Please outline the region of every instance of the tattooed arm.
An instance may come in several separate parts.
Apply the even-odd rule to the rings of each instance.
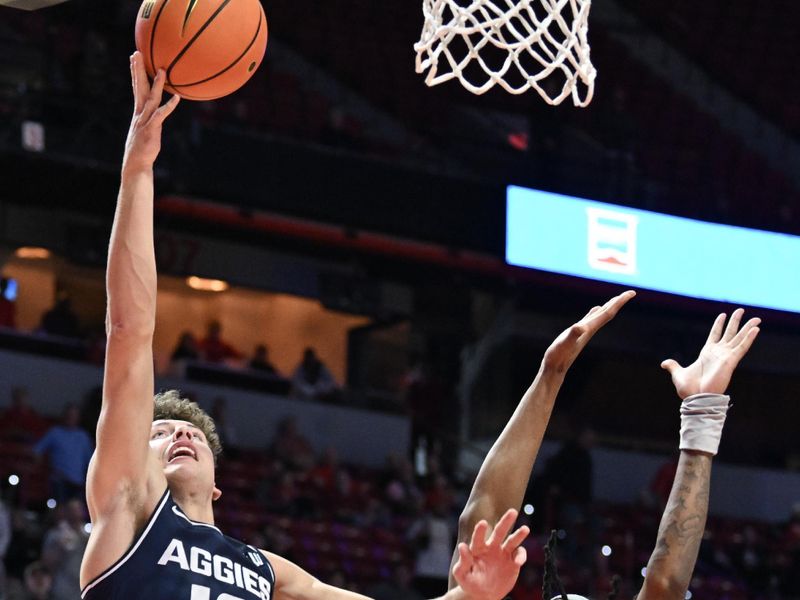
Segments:
[[[700,452],[682,451],[676,476],[668,503],[660,524],[656,546],[648,564],[645,581],[638,600],[653,600],[668,599],[683,600],[689,585],[705,528],[708,506],[712,455]]]
[[[693,364],[685,368],[672,360],[663,361],[662,367],[670,373],[678,395],[683,399],[681,441],[681,456],[669,500],[660,524],[656,546],[648,564],[645,581],[638,600],[683,600],[691,579],[705,527],[708,509],[712,458],[716,453],[727,408],[727,397],[723,396],[734,370],[749,349],[759,332],[760,319],[751,319],[739,330],[743,311],[739,309],[733,313],[723,333],[725,314],[718,317],[698,358]]]

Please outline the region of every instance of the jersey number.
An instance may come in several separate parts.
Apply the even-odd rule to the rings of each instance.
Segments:
[[[191,590],[191,596],[190,600],[211,600],[211,589],[205,586],[195,585],[193,583]],[[239,598],[226,593],[222,593],[215,600],[243,600]]]

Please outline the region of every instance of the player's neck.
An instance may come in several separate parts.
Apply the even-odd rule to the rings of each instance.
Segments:
[[[207,524],[214,525],[214,517],[211,497],[206,494],[174,491],[172,494],[174,500],[181,510],[190,520]]]

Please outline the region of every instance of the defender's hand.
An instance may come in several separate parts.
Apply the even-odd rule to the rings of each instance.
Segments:
[[[529,528],[524,526],[515,531],[512,535],[508,535],[518,516],[517,510],[510,509],[499,521],[488,539],[489,527],[487,521],[481,521],[475,526],[470,545],[464,543],[458,544],[459,558],[453,569],[453,576],[463,591],[470,599],[481,600],[499,600],[505,597],[515,585],[521,567],[527,559],[526,550],[520,545],[529,534]]]
[[[681,399],[700,393],[724,394],[736,367],[748,351],[760,330],[761,318],[751,318],[740,330],[739,326],[745,310],[740,308],[733,312],[726,328],[724,328],[726,314],[720,314],[715,321],[707,340],[696,361],[687,367],[683,367],[671,359],[662,362],[661,367],[669,372],[676,390]]]
[[[161,135],[163,122],[174,110],[179,103],[180,97],[176,95],[163,105],[161,105],[163,89],[166,77],[163,70],[159,70],[151,87],[144,64],[144,58],[138,50],[131,56],[130,63],[134,100],[134,111],[128,135],[123,162],[123,171],[130,171],[151,169],[161,148]]]
[[[621,308],[637,294],[629,290],[611,299],[602,306],[595,306],[579,321],[560,334],[547,350],[544,357],[543,366],[546,370],[554,371],[561,374],[566,372],[594,335],[606,324],[613,319]]]

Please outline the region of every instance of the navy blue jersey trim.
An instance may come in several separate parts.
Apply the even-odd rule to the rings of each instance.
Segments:
[[[124,564],[135,552],[144,540],[164,507],[169,496],[169,488],[167,488],[158,503],[141,534],[133,540],[131,544],[121,558],[93,579],[85,586],[81,592],[81,598],[84,598],[89,591],[103,580],[114,572]]]

